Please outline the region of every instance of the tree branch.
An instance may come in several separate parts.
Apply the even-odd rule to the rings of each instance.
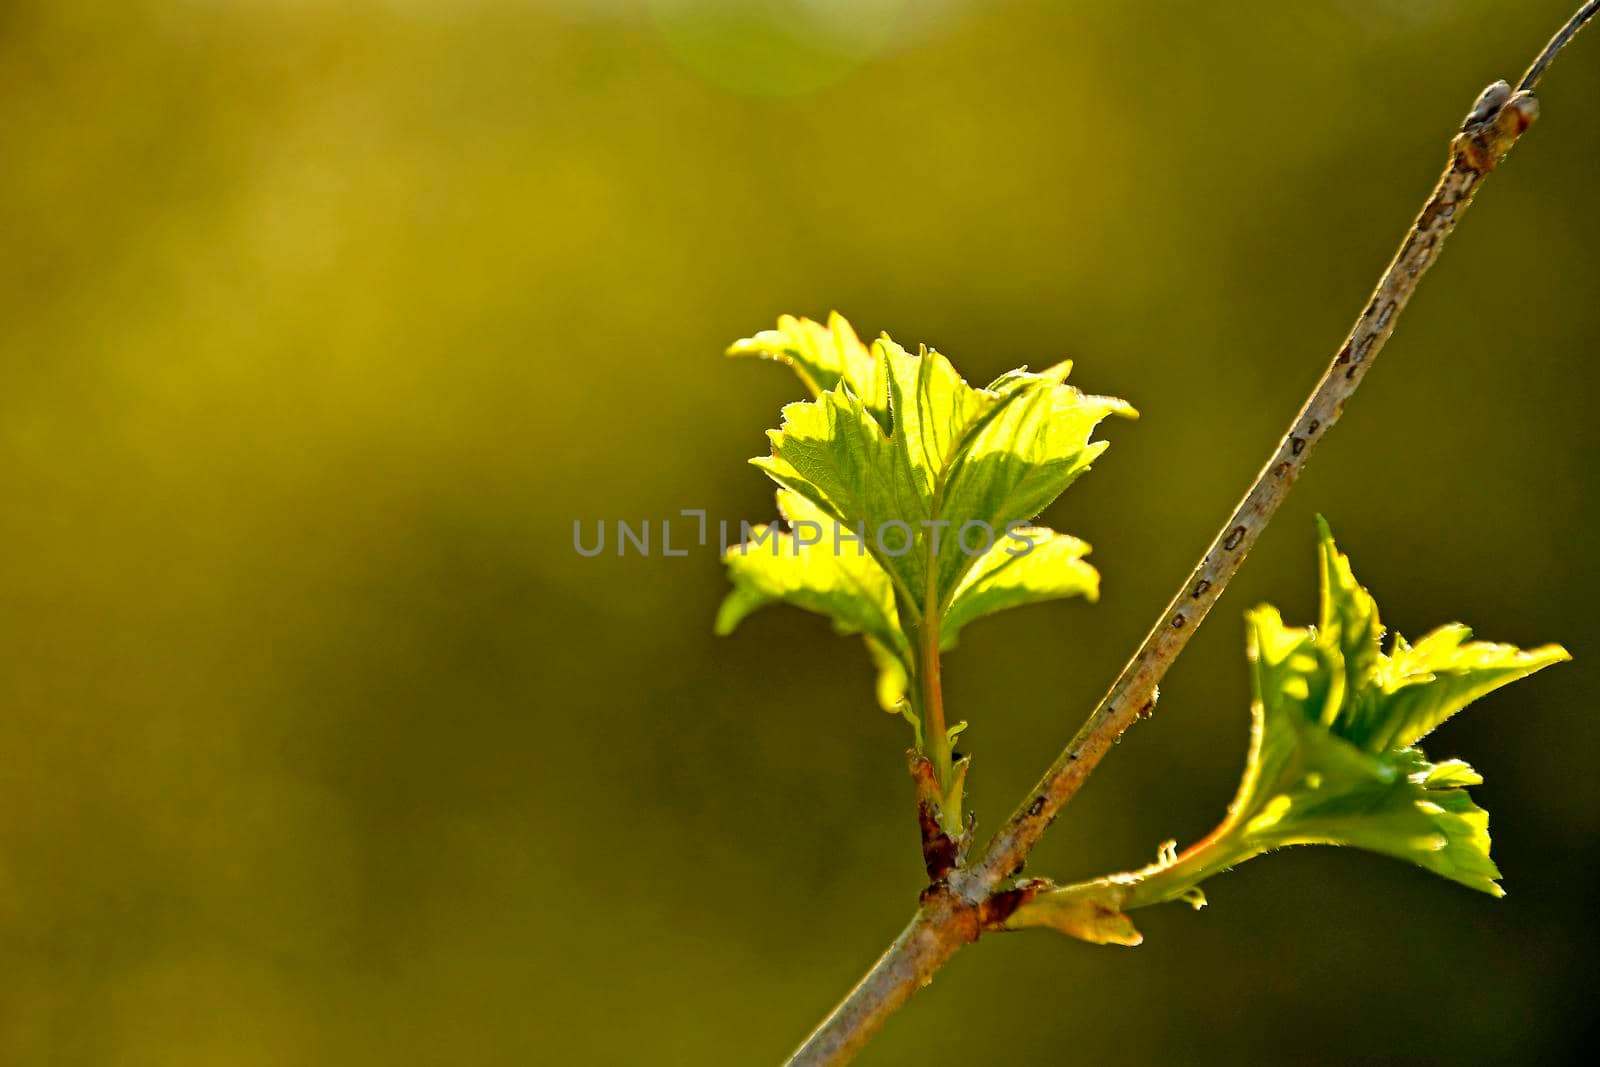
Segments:
[[[1111,747],[1135,720],[1153,713],[1160,680],[1210,610],[1297,479],[1316,442],[1333,426],[1389,337],[1422,276],[1432,264],[1481,184],[1539,113],[1532,90],[1553,58],[1600,8],[1600,0],[1589,0],[1548,44],[1514,91],[1503,80],[1483,90],[1451,145],[1448,165],[1336,356],[1245,495],[1100,704],[1021,805],[971,865],[957,868],[928,888],[912,921],[863,979],[794,1054],[790,1065],[844,1064],[964,944],[1002,925],[1006,917],[1038,887],[1033,882],[1004,888],[1019,873],[1041,835]]]
[[[792,1065],[827,1065],[847,1063],[900,1007],[919,989],[930,983],[935,972],[963,945],[979,937],[975,911],[946,890],[925,893],[923,903],[911,921],[857,985],[809,1037],[788,1062]]]

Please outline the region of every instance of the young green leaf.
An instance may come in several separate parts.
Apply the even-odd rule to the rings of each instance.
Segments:
[[[1288,628],[1275,608],[1263,605],[1246,615],[1254,695],[1252,743],[1244,777],[1225,822],[1197,845],[1138,871],[1043,893],[1019,908],[1012,925],[1057,925],[1051,917],[1071,911],[1080,895],[1118,911],[1187,897],[1204,878],[1264,852],[1297,844],[1349,845],[1396,857],[1483,892],[1502,896],[1498,869],[1489,856],[1488,817],[1465,789],[1482,779],[1459,759],[1434,764],[1414,744],[1468,703],[1510,682],[1571,657],[1558,645],[1524,651],[1508,645],[1470,642],[1470,631],[1458,624],[1442,627],[1412,645],[1396,634],[1387,654],[1381,647],[1383,629],[1374,599],[1359,583],[1320,519],[1321,607],[1317,628]]]
[[[785,315],[780,317],[777,329],[763,331],[734,343],[727,351],[728,356],[743,356],[774,360],[791,366],[813,397],[835,387],[843,380],[881,424],[888,427],[888,389],[883,365],[875,360],[847,320],[837,312],[831,312],[826,326],[809,319]]]
[[[1088,440],[1096,424],[1109,414],[1134,414],[1121,400],[1087,396],[1061,383],[1069,368],[1065,363],[1042,374],[1012,372],[989,389],[971,388],[940,353],[925,350],[915,357],[886,338],[873,344],[872,357],[887,368],[892,434],[844,381],[810,401],[787,405],[782,426],[769,434],[773,453],[752,461],[781,485],[796,492],[851,530],[859,531],[875,559],[890,576],[912,623],[947,608],[957,586],[978,559],[1008,528],[1032,518],[1087,469],[1106,444]]]
[[[968,385],[942,355],[925,349],[914,356],[886,337],[865,347],[847,322],[835,312],[826,324],[785,316],[774,329],[736,343],[729,354],[774,359],[792,366],[815,399],[785,406],[781,428],[769,432],[772,454],[752,460],[780,485],[780,508],[793,525],[807,527],[807,538],[760,529],[767,542],[738,546],[726,556],[733,588],[719,614],[718,633],[727,633],[754,608],[780,599],[830,616],[841,631],[864,633],[880,671],[879,701],[892,709],[919,700],[917,643],[931,639],[939,650],[951,648],[967,622],[1008,607],[1065,596],[1097,597],[1099,574],[1084,559],[1090,547],[1076,538],[1025,524],[1082,474],[1107,445],[1089,439],[1096,425],[1109,414],[1135,415],[1120,399],[1088,396],[1063,383],[1070,367],[1063,363],[1043,373],[1014,370],[982,390]]]
[[[837,313],[826,325],[785,316],[777,327],[735,344],[729,354],[772,359],[792,365],[814,399],[786,405],[781,426],[768,432],[771,454],[751,460],[783,488],[780,504],[799,530],[800,517],[830,525],[825,538],[784,535],[779,556],[752,562],[749,544],[727,555],[734,590],[723,605],[717,629],[726,633],[754,607],[779,599],[831,616],[843,632],[863,632],[879,670],[878,701],[909,719],[940,794],[933,806],[945,837],[964,841],[961,799],[966,762],[957,758],[943,709],[939,657],[970,620],[1018,604],[1065,596],[1098,594],[1098,574],[1083,559],[1089,548],[1075,539],[1025,525],[1089,467],[1107,444],[1090,440],[1096,425],[1109,414],[1135,415],[1123,400],[1086,395],[1063,383],[1070,366],[1064,362],[1041,373],[1013,370],[982,390],[968,385],[944,356],[925,348],[913,356],[885,335],[867,348]]]
[[[896,711],[905,695],[909,650],[899,623],[889,578],[866,553],[860,541],[839,530],[835,521],[798,493],[784,489],[778,492],[778,508],[791,527],[786,531],[767,526],[755,527],[750,541],[729,548],[724,558],[733,587],[718,612],[715,628],[718,635],[730,634],[750,612],[779,600],[830,617],[841,634],[863,633],[880,673],[879,698],[886,711]]]
[[[1010,929],[1047,928],[1092,944],[1112,944],[1132,947],[1142,943],[1143,937],[1129,917],[1125,915],[1122,888],[1115,884],[1087,884],[1080,887],[1044,892],[1032,898],[1013,913],[1004,924]]]
[[[942,624],[941,637],[945,650],[955,646],[959,632],[969,621],[1012,607],[1078,595],[1092,602],[1099,598],[1099,572],[1082,558],[1091,550],[1083,540],[1040,527],[1016,527],[1009,535],[977,559],[955,590]]]

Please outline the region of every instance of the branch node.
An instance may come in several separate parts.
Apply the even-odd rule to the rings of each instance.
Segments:
[[[1481,93],[1463,123],[1461,131],[1451,142],[1452,159],[1481,175],[1492,172],[1521,135],[1538,118],[1539,108],[1537,99],[1531,91],[1521,90],[1513,93],[1508,83],[1502,80],[1492,84]]]
[[[962,831],[958,836],[953,836],[944,829],[942,794],[932,762],[915,749],[907,752],[908,765],[916,791],[917,813],[923,859],[931,889],[943,881],[950,873],[965,862],[975,826],[975,817],[969,812]]]
[[[1024,880],[1007,889],[997,890],[982,901],[978,908],[979,928],[985,932],[1003,931],[1007,921],[1016,910],[1042,892],[1056,887],[1050,879],[1034,878]]]

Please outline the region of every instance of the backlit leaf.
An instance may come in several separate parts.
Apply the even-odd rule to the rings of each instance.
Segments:
[[[716,633],[730,634],[751,611],[778,600],[830,617],[839,633],[864,633],[880,672],[879,698],[886,710],[895,710],[905,694],[907,647],[898,620],[888,577],[845,531],[837,531],[835,521],[790,489],[778,491],[779,511],[789,523],[788,531],[765,526],[754,528],[751,540],[729,548],[724,558],[733,588],[725,598],[717,616]]]
[[[1071,365],[1062,362],[1041,373],[1013,370],[982,389],[968,384],[943,355],[925,348],[913,355],[885,335],[867,347],[843,318],[834,313],[826,324],[785,316],[775,328],[736,343],[729,354],[777,360],[792,366],[813,397],[783,407],[781,426],[768,432],[770,454],[751,460],[780,485],[780,505],[793,531],[757,530],[757,537],[778,546],[777,554],[750,543],[729,552],[727,562],[733,588],[719,613],[718,632],[727,633],[750,611],[777,600],[828,615],[842,632],[864,634],[879,670],[878,703],[906,714],[921,733],[921,703],[938,688],[919,677],[971,620],[1014,606],[1067,596],[1097,597],[1100,576],[1084,558],[1090,549],[1078,539],[1030,524],[1107,446],[1091,435],[1108,414],[1136,415],[1124,401],[1085,394],[1064,382]],[[954,789],[947,736],[936,732],[928,740],[946,793]]]
[[[1352,845],[1401,859],[1470,887],[1499,897],[1499,870],[1491,859],[1487,814],[1465,790],[1483,779],[1460,759],[1434,763],[1414,744],[1473,699],[1570,656],[1555,644],[1525,651],[1506,645],[1469,642],[1470,631],[1458,624],[1439,628],[1412,646],[1396,635],[1388,654],[1381,647],[1383,632],[1375,603],[1320,520],[1321,602],[1318,627],[1289,628],[1271,605],[1247,613],[1248,650],[1254,691],[1251,746],[1243,779],[1223,824],[1183,854],[1170,849],[1145,869],[1043,892],[1021,907],[1008,925],[1052,925],[1090,941],[1095,938],[1051,917],[1108,914],[1178,899],[1194,901],[1199,882],[1256,855],[1292,844]]]

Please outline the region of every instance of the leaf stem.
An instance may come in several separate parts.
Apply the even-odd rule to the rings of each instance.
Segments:
[[[1207,879],[1260,853],[1262,849],[1237,827],[1224,822],[1209,834],[1166,862],[1158,862],[1136,871],[1096,879],[1087,885],[1116,885],[1124,888],[1119,907],[1129,910],[1183,899]]]
[[[935,769],[943,801],[948,797],[951,784],[952,758],[943,704],[940,652],[940,620],[936,598],[936,583],[930,578],[928,583],[927,602],[918,633],[921,646],[920,651],[919,684],[922,697],[923,730],[928,756]],[[959,832],[960,812],[942,812],[941,819],[949,832]]]

